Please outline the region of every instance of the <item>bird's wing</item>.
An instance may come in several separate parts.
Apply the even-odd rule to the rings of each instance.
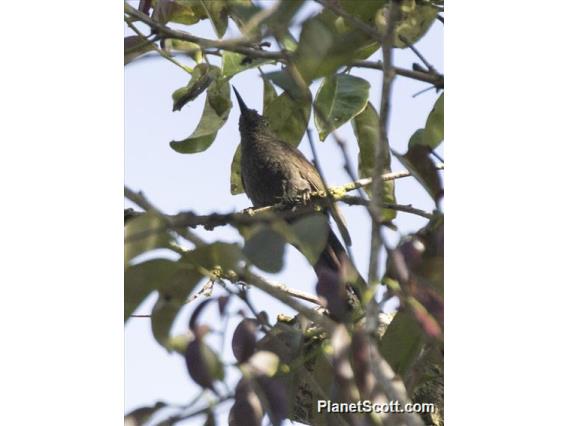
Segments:
[[[305,156],[297,149],[283,142],[281,143],[286,146],[285,150],[290,154],[291,161],[296,163],[299,167],[298,168],[303,178],[307,180],[312,190],[321,191],[325,190],[323,181],[317,170],[313,164],[305,158]],[[335,204],[332,204],[331,213],[336,223],[346,245],[351,246],[352,242],[350,235],[347,228],[345,219]]]

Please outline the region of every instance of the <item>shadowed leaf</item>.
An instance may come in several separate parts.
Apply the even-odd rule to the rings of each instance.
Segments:
[[[259,268],[272,273],[279,272],[283,266],[283,260],[285,241],[283,237],[277,232],[269,228],[265,228],[258,231],[246,241],[243,252],[248,259]]]
[[[152,310],[151,321],[152,332],[157,342],[169,351],[173,350],[170,344],[170,332],[174,321],[182,308],[185,304],[189,296],[195,287],[202,279],[202,275],[196,271],[189,268],[185,265],[178,263],[178,268],[175,274],[173,274],[169,280],[163,283],[159,290],[159,297]]]
[[[213,385],[216,380],[222,380],[224,376],[223,364],[219,359],[214,351],[201,339],[196,339],[188,344],[185,355],[186,367],[191,378],[198,384],[204,388],[213,389]]]
[[[238,362],[241,363],[247,361],[253,354],[255,350],[257,325],[255,320],[248,318],[244,318],[235,329],[232,340],[232,347],[233,353]]]
[[[395,372],[403,376],[413,364],[419,354],[423,344],[424,336],[419,326],[413,316],[406,311],[399,311],[391,322],[382,338],[380,342],[380,347],[381,353],[389,363]]]
[[[293,234],[288,233],[287,238],[289,242],[295,244],[298,248],[310,262],[313,266],[316,263],[328,240],[329,228],[328,220],[326,216],[322,214],[314,214],[295,221],[289,228]]]
[[[148,251],[158,248],[168,247],[172,238],[167,229],[165,220],[157,214],[151,212],[147,212],[128,221],[125,226],[125,234],[124,257],[125,264],[137,256]]]
[[[150,43],[143,37],[137,35],[132,36],[124,37],[124,65],[126,65],[134,60],[138,57],[148,52],[153,50],[152,43]]]
[[[125,415],[124,422],[124,426],[141,426],[145,424],[157,411],[167,406],[167,404],[161,401],[158,401],[152,406],[141,407],[134,410]]]
[[[242,253],[238,244],[233,244],[221,242],[216,242],[205,246],[198,247],[197,249],[184,253],[181,258],[181,262],[187,262],[193,265],[201,267],[209,271],[219,267],[225,271],[236,268],[237,263],[242,259]]]
[[[128,319],[140,304],[152,291],[160,289],[166,283],[170,281],[178,269],[178,263],[171,260],[165,259],[153,259],[146,262],[130,266],[125,271],[124,296],[124,321]]]
[[[319,113],[315,112],[315,124],[319,134],[320,140],[324,140],[332,130],[336,129],[364,110],[368,100],[370,83],[364,79],[345,74],[341,74],[330,77],[324,79],[317,93],[314,107]]]
[[[230,411],[229,416],[229,426],[260,426],[262,423],[262,418],[264,413],[260,399],[258,397],[253,390],[250,380],[243,378],[241,378],[236,387],[235,394],[235,402]]]
[[[418,144],[410,145],[406,154],[402,155],[393,151],[393,153],[397,158],[421,184],[435,201],[438,202],[443,195],[442,183],[437,169],[436,168],[429,155],[430,152],[428,147]]]
[[[426,2],[418,2],[414,0],[403,0],[401,7],[401,16],[395,27],[395,32],[394,47],[403,48],[408,46],[407,41],[410,45],[416,43],[428,30],[434,21],[439,11],[436,7]],[[376,14],[375,23],[379,31],[384,34],[387,27],[386,13],[388,5]]]

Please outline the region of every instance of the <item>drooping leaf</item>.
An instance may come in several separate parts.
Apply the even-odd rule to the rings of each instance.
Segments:
[[[159,297],[152,310],[151,319],[151,326],[153,335],[157,342],[169,351],[173,350],[170,344],[170,332],[174,321],[193,290],[202,278],[202,275],[196,270],[178,262],[178,268],[175,274],[172,275],[168,281],[163,282],[159,290]]]
[[[424,336],[418,324],[411,314],[406,311],[399,311],[394,318],[388,327],[380,342],[380,347],[381,353],[389,363],[396,373],[403,376],[413,364],[419,354],[424,342]]]
[[[222,55],[222,59],[223,63],[222,68],[222,74],[224,78],[229,79],[233,76],[243,71],[253,68],[255,68],[261,65],[272,62],[274,61],[263,59],[256,59],[250,58],[242,54],[228,51],[224,51]]]
[[[358,168],[359,178],[372,177],[375,164],[375,148],[379,142],[379,118],[375,109],[369,101],[364,110],[350,121],[359,146],[359,166]],[[382,158],[383,168],[382,174],[391,172],[391,163],[390,150],[388,141],[380,141],[380,150]],[[383,202],[388,203],[396,203],[395,192],[395,185],[394,180],[383,182]],[[391,209],[381,209],[381,220],[386,221],[393,220],[396,216],[396,211]],[[371,186],[364,189],[370,194],[373,192]]]
[[[438,13],[438,9],[428,2],[419,2],[415,0],[403,0],[401,7],[401,18],[396,22],[395,30],[394,47],[401,48],[405,48],[410,44],[414,44],[424,36],[434,21]],[[375,23],[379,31],[384,34],[387,27],[387,20],[386,20],[388,4],[376,14]]]
[[[422,139],[422,143],[434,149],[443,141],[444,137],[444,94],[442,93],[436,102],[428,117]]]
[[[210,67],[208,64],[204,63],[196,66],[193,71],[191,80],[187,85],[175,90],[172,96],[174,102],[173,107],[173,111],[179,111],[187,103],[195,99],[209,87],[213,82],[218,74],[217,69]]]
[[[171,279],[178,269],[178,263],[171,260],[165,259],[153,259],[142,263],[130,266],[125,271],[124,296],[124,320],[126,321],[147,296],[154,290],[158,290]]]
[[[232,349],[235,357],[239,363],[246,362],[253,354],[255,350],[257,324],[255,320],[248,318],[244,318],[238,325],[235,330],[232,339]]]
[[[272,273],[279,272],[283,266],[283,261],[285,242],[284,238],[277,232],[270,228],[266,227],[256,232],[251,238],[246,241],[243,252],[248,259],[259,268]]]
[[[288,68],[281,69],[283,70],[265,73],[263,76],[265,80],[269,80],[277,86],[283,89],[293,99],[297,101],[304,101],[309,98],[310,94],[306,87],[301,86],[296,80],[292,77]]]
[[[153,50],[152,43],[148,42],[145,38],[137,35],[132,36],[128,36],[124,38],[124,66],[131,62],[138,57],[148,52]]]
[[[218,38],[222,38],[226,31],[228,24],[228,14],[227,5],[225,1],[213,0],[202,0],[201,4],[212,24]]]
[[[124,422],[124,426],[142,426],[158,411],[163,408],[167,406],[167,404],[161,401],[157,401],[153,406],[140,407],[132,411],[125,415]]]
[[[186,367],[191,378],[198,384],[204,388],[213,389],[213,385],[216,380],[222,380],[224,376],[224,368],[223,364],[219,359],[216,353],[201,339],[196,339],[189,343],[185,355]]]
[[[125,265],[137,256],[145,252],[158,248],[163,248],[168,246],[172,238],[167,228],[165,220],[158,214],[151,212],[147,212],[128,221],[125,226],[125,247],[124,251]]]
[[[325,78],[317,92],[314,108],[315,108],[315,124],[319,134],[320,140],[324,140],[331,131],[338,128],[361,112],[367,104],[370,86],[369,82],[361,78],[345,74],[341,74]]]
[[[392,151],[397,158],[422,185],[437,203],[443,195],[443,190],[441,180],[438,171],[435,166],[429,155],[429,148],[420,144],[411,144],[408,149],[407,153],[403,155]]]
[[[224,125],[228,117],[232,104],[230,97],[230,88],[228,82],[221,78],[219,78],[220,72],[218,68],[212,67],[216,73],[216,80],[211,84],[207,90],[207,96],[204,109],[200,120],[194,132],[187,139],[180,141],[174,141],[170,142],[170,146],[176,151],[182,153],[195,153],[200,152],[206,149],[211,145],[215,138],[218,130]]]

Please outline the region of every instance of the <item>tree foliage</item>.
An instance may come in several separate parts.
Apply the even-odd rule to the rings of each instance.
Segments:
[[[396,0],[391,1],[317,0],[319,13],[298,22],[298,12],[307,2],[295,0],[257,4],[249,0],[141,0],[137,8],[125,1],[125,21],[133,33],[124,38],[125,65],[149,54],[159,55],[188,74],[188,83],[172,93],[173,112],[191,107],[193,100],[205,95],[205,104],[198,125],[182,140],[169,142],[172,149],[181,154],[198,155],[216,142],[216,136],[233,110],[229,81],[238,73],[262,73],[264,86],[263,113],[275,135],[296,147],[306,132],[311,115],[321,142],[345,144],[333,131],[350,123],[359,151],[357,174],[351,170],[355,185],[329,189],[329,194],[314,194],[308,206],[276,206],[228,215],[164,214],[140,193],[126,189],[126,196],[143,211],[125,211],[125,321],[131,321],[132,314],[151,292],[160,294],[151,312],[152,331],[157,344],[185,358],[189,378],[204,390],[200,409],[177,408],[161,401],[152,406],[138,408],[124,417],[128,425],[171,424],[202,414],[207,425],[217,424],[216,407],[230,399],[229,425],[261,425],[264,417],[277,426],[287,419],[315,425],[340,424],[373,425],[391,421],[386,414],[331,414],[317,410],[317,400],[344,402],[397,400],[434,403],[437,411],[429,414],[397,414],[403,424],[443,424],[443,215],[439,206],[444,193],[439,168],[430,153],[443,142],[443,91],[424,120],[424,127],[415,130],[405,154],[392,151],[380,131],[386,132],[389,99],[384,95],[379,112],[370,101],[370,82],[349,72],[359,67],[383,70],[385,75],[412,78],[441,91],[444,77],[425,61],[409,69],[398,68],[389,63],[369,59],[377,50],[411,49],[443,11],[443,1]],[[329,230],[327,220],[320,210],[332,201],[365,206],[379,231],[385,226],[395,226],[397,212],[418,213],[430,220],[425,227],[403,237],[395,247],[386,246],[387,262],[381,278],[361,294],[359,309],[344,309],[346,275],[331,273],[320,278],[313,296],[272,284],[250,269],[272,272],[283,270],[285,246],[294,245],[313,264],[325,247]],[[429,194],[439,207],[431,213],[396,204],[395,179],[402,176],[391,173],[391,152]],[[230,338],[234,360],[228,362],[208,338],[216,324],[202,322],[201,313],[207,304],[218,304],[218,325],[235,315],[241,319]],[[265,312],[254,310],[246,287],[254,285],[299,312],[295,317],[280,316],[272,323]],[[231,225],[242,235],[242,241],[204,243],[191,229],[199,224],[213,232],[218,225]],[[171,335],[172,325],[184,305],[198,298],[204,298],[193,311],[185,335]],[[383,315],[376,291],[386,287],[386,298],[396,297],[401,304],[396,313]],[[239,147],[231,165],[230,193],[241,193]],[[206,39],[192,34],[192,25],[205,20],[211,24],[218,39]],[[176,254],[175,260],[150,255],[159,248]],[[226,383],[228,369],[239,371],[239,383]],[[382,180],[380,196],[374,198],[369,182]],[[241,32],[238,38],[225,37],[231,21]],[[175,60],[182,54],[196,63],[192,68]],[[367,191],[356,198],[346,193],[361,187]],[[317,309],[298,303],[298,298],[319,305]],[[290,30],[293,24],[300,27],[297,39]],[[209,58],[221,57],[221,66],[213,65]],[[279,67],[276,71],[261,71],[267,65]]]

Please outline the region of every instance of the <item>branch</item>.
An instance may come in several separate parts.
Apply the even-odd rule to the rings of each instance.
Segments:
[[[140,12],[125,2],[125,13],[134,18],[145,23],[158,33],[166,38],[172,38],[180,40],[192,42],[198,44],[203,48],[214,48],[232,51],[246,55],[255,58],[270,59],[279,61],[283,60],[281,52],[272,52],[266,51],[252,47],[254,45],[245,38],[221,40],[214,40],[202,38],[180,30],[176,30],[155,21],[150,17]]]
[[[405,77],[424,82],[429,83],[440,89],[444,89],[444,74],[428,73],[416,70],[410,70],[394,66],[391,68],[395,74]],[[383,62],[379,61],[358,60],[353,62],[348,66],[353,67],[357,67],[375,69],[384,71],[385,66]]]
[[[368,280],[369,284],[375,283],[378,278],[378,269],[380,262],[380,250],[382,243],[380,217],[381,206],[383,198],[383,189],[382,180],[378,178],[382,175],[384,168],[383,153],[381,148],[388,145],[388,136],[387,131],[390,109],[390,101],[392,89],[392,85],[395,75],[392,69],[392,49],[394,41],[395,30],[395,26],[400,14],[400,5],[398,0],[392,0],[389,5],[387,17],[388,21],[385,35],[382,46],[384,65],[380,106],[379,119],[379,137],[375,149],[375,161],[373,173],[374,180],[372,186],[372,202],[369,208],[373,221],[371,235],[371,246],[369,262],[369,275]]]
[[[247,209],[243,211],[231,213],[213,213],[206,215],[201,215],[188,210],[174,215],[162,215],[169,218],[171,227],[177,230],[182,227],[192,227],[202,226],[208,231],[220,226],[231,225],[249,225],[257,223],[270,223],[276,220],[293,219],[317,211],[318,207],[323,206],[330,196],[334,202],[341,201],[348,205],[357,205],[368,206],[369,201],[362,197],[354,197],[345,195],[345,193],[368,186],[372,183],[373,178],[364,178],[341,186],[327,188],[329,195],[325,195],[320,192],[314,192],[310,194],[311,200],[309,204],[291,209],[289,204],[277,204],[254,209]],[[432,214],[408,205],[404,205],[388,203],[383,203],[383,207],[424,217],[431,218]],[[399,171],[385,174],[381,177],[383,181],[393,180],[411,176],[409,171]],[[124,209],[125,223],[129,220],[142,214],[131,209]],[[435,167],[440,170],[444,169],[444,164],[439,164]],[[139,193],[133,195],[139,198]]]
[[[163,36],[163,38],[169,38],[193,42],[199,45],[204,49],[210,48],[231,51],[243,54],[251,58],[274,60],[286,64],[288,62],[285,51],[276,52],[274,51],[267,51],[253,47],[254,45],[248,42],[246,38],[227,40],[214,40],[198,37],[184,31],[179,30],[175,30],[157,22],[125,3],[125,12],[130,16],[146,24]],[[398,67],[393,67],[394,72],[398,75],[431,84],[438,88],[444,88],[444,76],[439,74],[429,73],[416,70],[411,70]],[[358,60],[346,65],[349,67],[357,67],[383,70],[385,65],[380,61],[370,61]]]

